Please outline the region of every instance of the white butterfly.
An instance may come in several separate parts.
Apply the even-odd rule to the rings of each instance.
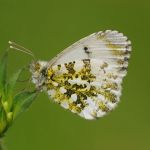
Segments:
[[[131,48],[131,42],[127,38],[127,37],[117,31],[106,30],[105,32],[101,31],[90,35],[80,40],[64,50],[54,58],[48,62],[44,61],[37,61],[32,63],[30,69],[32,76],[32,80],[36,87],[42,91],[46,91],[50,97],[64,108],[68,109],[72,112],[77,114],[82,117],[86,119],[94,119],[103,116],[116,107],[120,99],[121,91],[121,87],[122,81],[127,72],[128,62],[130,56]],[[30,53],[30,50],[25,52]]]

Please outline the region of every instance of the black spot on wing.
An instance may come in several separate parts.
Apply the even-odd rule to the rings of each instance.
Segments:
[[[88,47],[86,46],[84,46],[83,49],[85,53],[89,56],[91,52],[90,52]]]

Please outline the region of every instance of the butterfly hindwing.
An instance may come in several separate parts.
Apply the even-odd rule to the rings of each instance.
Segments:
[[[121,94],[121,85],[122,79],[126,72],[121,71],[119,66],[115,67],[112,63],[106,62],[96,59],[85,59],[81,60],[77,60],[70,62],[53,66],[47,69],[47,80],[45,81],[46,89],[50,97],[54,99],[54,101],[58,103],[63,107],[70,110],[75,113],[87,119],[93,119],[99,117],[101,117],[114,108],[118,102]],[[122,72],[122,75],[119,75],[119,72]]]

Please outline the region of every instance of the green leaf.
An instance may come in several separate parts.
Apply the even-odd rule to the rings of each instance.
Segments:
[[[0,91],[2,91],[4,87],[6,82],[6,78],[7,74],[6,75],[7,67],[7,61],[8,53],[7,50],[0,61]]]
[[[12,107],[13,99],[13,92],[17,81],[20,75],[23,70],[23,69],[24,68],[20,69],[15,73],[13,74],[9,81],[7,85],[7,90],[6,99],[8,103],[8,110],[6,111],[10,111],[11,107]]]
[[[7,125],[7,121],[6,114],[1,104],[0,105],[0,135],[1,137]]]
[[[18,94],[14,97],[14,101],[12,110],[13,114],[13,120],[20,114],[28,109],[29,107],[35,99],[36,98],[38,93],[36,92],[32,92],[24,91],[26,92],[22,92]]]
[[[14,88],[19,77],[23,70],[23,69],[24,68],[20,69],[15,73],[13,74],[9,81],[7,85],[7,94],[12,95],[13,93]]]

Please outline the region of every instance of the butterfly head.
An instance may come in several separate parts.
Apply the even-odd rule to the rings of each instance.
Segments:
[[[36,86],[37,87],[43,86],[42,85],[44,82],[47,69],[47,62],[43,61],[35,61],[31,63],[30,66],[30,71],[32,74],[32,81]]]

